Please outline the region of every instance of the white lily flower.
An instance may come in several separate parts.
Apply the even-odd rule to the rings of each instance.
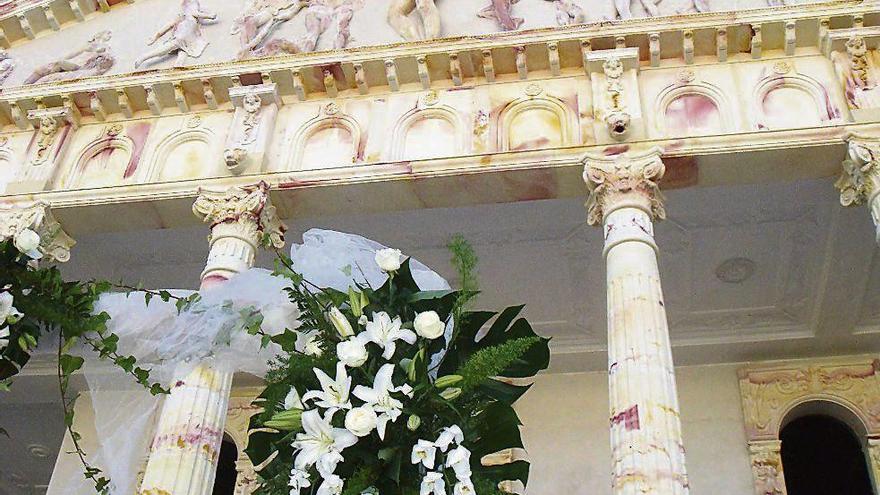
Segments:
[[[8,346],[9,343],[10,329],[4,326],[4,327],[0,328],[0,353]]]
[[[462,446],[460,446],[450,451],[446,458],[446,467],[454,470],[456,477],[459,481],[469,481],[472,474],[470,464],[471,451]]]
[[[295,387],[291,387],[290,391],[286,396],[284,400],[284,410],[290,410],[295,409],[304,410],[305,408],[302,402],[299,394]]]
[[[444,452],[446,452],[452,442],[459,444],[465,439],[463,433],[459,426],[455,425],[443,429],[437,440],[433,443]]]
[[[342,492],[344,484],[342,479],[336,475],[332,475],[327,478],[324,481],[318,488],[317,495],[340,495]]]
[[[7,323],[5,322],[13,323],[17,322],[23,315],[13,306],[14,299],[12,294],[8,292],[2,292],[0,295],[0,324]]]
[[[333,450],[321,456],[317,462],[316,467],[321,477],[327,479],[335,473],[336,468],[339,463],[344,461],[343,456],[338,451]]]
[[[373,313],[373,320],[366,323],[366,335],[369,340],[384,349],[383,356],[386,359],[390,359],[393,355],[396,349],[396,345],[395,341],[402,340],[410,344],[414,344],[416,340],[416,334],[410,330],[401,328],[402,323],[400,317],[396,317],[392,320],[386,312],[381,312],[377,313]]]
[[[322,355],[323,351],[320,346],[319,337],[319,331],[315,330],[301,334],[302,346],[302,352],[307,355],[312,356],[316,356],[318,357]],[[298,349],[300,346],[300,338],[298,338],[296,345]]]
[[[302,489],[310,487],[311,483],[308,472],[300,469],[292,468],[289,482],[290,490],[290,495],[299,495]]]
[[[347,374],[345,364],[338,361],[335,380],[331,379],[328,375],[321,370],[316,368],[313,369],[322,387],[323,391],[308,391],[303,395],[302,400],[304,402],[314,399],[319,399],[314,404],[322,408],[328,409],[328,413],[332,413],[340,409],[351,409],[352,406],[349,400],[349,393],[351,386],[351,379]]]
[[[302,415],[302,426],[305,433],[298,433],[292,446],[299,451],[294,462],[296,469],[303,470],[319,461],[322,456],[332,451],[340,452],[356,443],[358,438],[344,428],[334,428],[331,424],[333,414],[329,412],[322,418],[317,410],[307,410]]]
[[[411,463],[414,464],[421,464],[420,463],[429,469],[433,469],[435,462],[436,446],[430,441],[419,439],[416,445],[413,447],[411,455]]]
[[[436,472],[428,472],[424,477],[421,484],[419,495],[446,495],[445,482],[442,473]]]
[[[385,431],[388,421],[395,422],[400,415],[403,404],[391,396],[391,392],[402,392],[404,387],[394,387],[392,381],[394,365],[390,363],[381,366],[374,380],[373,389],[359,385],[354,389],[353,394],[370,406],[378,415],[377,431],[380,439],[384,440]]]
[[[474,486],[470,480],[465,481],[459,481],[454,487],[453,495],[476,495],[476,492]]]
[[[365,326],[369,321],[368,317],[365,315],[361,315],[358,320],[358,324],[361,326]]]

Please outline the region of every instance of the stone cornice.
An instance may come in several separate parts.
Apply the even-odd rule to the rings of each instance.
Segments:
[[[492,82],[497,78],[529,78],[529,67],[547,67],[553,76],[585,69],[584,60],[589,51],[640,45],[649,47],[640,57],[652,66],[658,66],[666,59],[675,59],[682,63],[693,63],[693,56],[682,58],[689,36],[701,32],[711,32],[728,47],[713,54],[703,52],[708,44],[695,46],[695,56],[716,55],[720,62],[735,57],[737,44],[732,40],[752,37],[750,57],[758,58],[767,50],[810,47],[821,49],[828,46],[829,26],[853,26],[861,24],[867,15],[878,10],[874,1],[842,0],[833,2],[732,12],[718,12],[654,18],[643,18],[563,27],[364,47],[262,59],[200,65],[190,67],[108,75],[72,81],[5,88],[0,95],[0,109],[13,119],[36,106],[39,98],[49,105],[59,105],[63,99],[100,110],[93,113],[102,117],[115,113],[127,114],[148,108],[155,114],[167,109],[214,108],[229,101],[228,89],[239,84],[277,83],[281,96],[294,95],[301,101],[315,95],[322,98],[399,90],[409,84],[413,89],[471,84],[476,81]],[[431,82],[428,67],[456,65],[461,77]],[[335,85],[327,88],[328,78],[321,76],[329,66],[339,66],[345,80],[328,79]],[[504,66],[516,68],[509,73],[485,72],[485,63],[496,69]],[[786,44],[785,31],[801,37]],[[17,119],[18,126],[27,125],[23,119]]]
[[[89,3],[78,0],[38,0],[26,3],[0,15],[0,46],[7,47],[38,37],[44,32],[59,31],[71,23],[87,21],[95,13],[109,12],[112,6],[107,0],[98,0],[93,4],[97,9],[93,10]],[[135,0],[126,0],[113,5],[134,3]]]

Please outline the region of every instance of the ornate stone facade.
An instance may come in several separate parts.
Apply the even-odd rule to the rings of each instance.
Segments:
[[[880,475],[880,464],[876,461],[877,441],[880,436],[880,359],[840,360],[809,362],[799,362],[781,366],[744,368],[740,371],[740,386],[746,431],[751,457],[757,495],[782,495],[786,494],[781,457],[780,432],[789,414],[803,404],[828,402],[841,406],[854,415],[865,429],[866,437],[862,440],[866,445],[874,476]]]

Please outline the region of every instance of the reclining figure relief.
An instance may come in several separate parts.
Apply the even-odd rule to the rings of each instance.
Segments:
[[[336,36],[333,47],[337,49],[345,48],[351,39],[350,24],[355,12],[363,6],[363,0],[303,0],[293,3],[287,12],[279,16],[280,22],[268,20],[263,23],[274,22],[275,26],[294,17],[297,13],[304,12],[305,18],[306,33],[297,39],[279,38],[264,41],[272,27],[267,28],[265,35],[259,40],[264,46],[250,49],[252,56],[263,57],[286,53],[291,54],[312,52],[316,50],[320,37],[332,26],[336,29]]]
[[[149,60],[177,54],[176,66],[182,66],[187,56],[197,58],[203,53],[208,43],[201,29],[201,25],[215,23],[218,15],[202,10],[199,0],[182,0],[179,12],[176,18],[155,34],[147,44],[151,46],[170,33],[168,37],[157,47],[135,61],[135,69]]]
[[[546,0],[555,3],[556,13],[556,21],[559,26],[564,26],[578,24],[586,23],[586,16],[583,8],[577,5],[571,0]]]
[[[521,0],[491,0],[491,4],[479,11],[477,15],[482,18],[496,20],[503,31],[510,31],[518,29],[524,22],[523,18],[514,17],[512,14],[513,5]]]
[[[261,48],[272,32],[279,26],[292,19],[303,9],[309,6],[308,0],[252,0],[243,13],[234,21],[231,34],[239,36],[241,44],[240,59],[245,59]]]
[[[711,12],[708,0],[690,0],[685,3],[685,8],[676,10],[679,14],[691,12]],[[614,0],[614,4],[620,19],[628,19],[633,17],[631,9],[631,0]],[[648,16],[653,17],[661,15],[658,5],[664,0],[639,0],[641,4]]]
[[[112,37],[112,32],[107,30],[99,32],[89,39],[85,47],[67,54],[60,60],[38,67],[23,83],[28,84],[60,81],[104,74],[111,69],[115,62],[115,58],[111,54],[109,43]]]

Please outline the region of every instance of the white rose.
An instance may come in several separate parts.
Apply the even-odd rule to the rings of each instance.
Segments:
[[[13,244],[18,251],[34,259],[39,259],[42,255],[39,253],[38,248],[40,244],[40,237],[36,232],[30,229],[24,229],[14,237]]]
[[[418,313],[414,321],[414,328],[417,334],[428,339],[435,339],[443,335],[445,330],[445,325],[440,319],[438,314],[434,311],[428,311],[426,312]]]
[[[327,318],[337,331],[341,338],[345,339],[355,334],[350,323],[344,315],[338,308],[334,306],[327,312]]]
[[[347,366],[353,368],[359,367],[367,361],[368,357],[368,352],[363,342],[356,338],[354,338],[337,344],[336,349],[338,359]]]
[[[382,271],[387,272],[395,272],[401,268],[401,260],[402,254],[400,250],[387,248],[376,251],[375,257],[375,261]]]
[[[363,437],[368,435],[377,427],[378,419],[376,412],[369,406],[363,406],[354,408],[347,412],[344,423],[345,428],[358,437]]]

